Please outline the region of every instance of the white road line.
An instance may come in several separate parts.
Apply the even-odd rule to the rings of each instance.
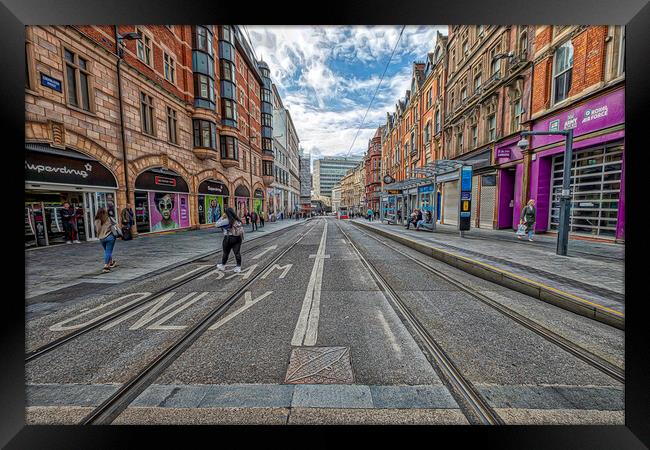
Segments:
[[[274,291],[268,291],[260,296],[253,300],[250,291],[246,291],[244,294],[245,304],[241,307],[232,313],[225,317],[221,319],[213,325],[209,327],[209,330],[215,330],[217,329],[238,315],[251,307],[271,294]]]
[[[267,248],[260,253],[259,253],[251,258],[252,259],[258,259],[269,251],[277,249],[277,245],[273,245],[273,246]]]
[[[212,266],[213,265],[209,264],[207,265],[201,265],[192,270],[181,275],[173,279],[172,280],[172,281],[176,281],[181,279],[187,276],[204,268]]]
[[[328,222],[326,220],[317,254],[313,255],[315,260],[301,310],[291,343],[294,346],[311,346],[315,345],[317,338],[321,289],[324,264],[324,260],[330,256],[325,254]]]

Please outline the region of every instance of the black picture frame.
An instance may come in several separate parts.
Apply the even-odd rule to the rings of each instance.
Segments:
[[[451,2],[416,0],[401,2],[382,0],[349,2],[338,0],[325,3],[293,2],[270,2],[244,5],[240,2],[198,0],[184,3],[168,0],[126,1],[75,0],[51,3],[43,0],[4,0],[0,7],[0,54],[3,62],[0,76],[2,84],[3,167],[11,180],[5,184],[4,235],[11,245],[11,252],[3,255],[16,272],[9,280],[24,276],[24,250],[20,239],[8,239],[18,228],[20,202],[24,194],[21,165],[24,140],[24,57],[25,25],[45,24],[146,23],[153,24],[176,23],[317,24],[473,24],[626,24],[626,172],[625,187],[627,196],[625,275],[626,304],[625,359],[626,376],[625,395],[625,426],[389,427],[363,427],[366,436],[386,442],[391,438],[402,445],[435,445],[451,438],[445,447],[470,441],[482,447],[529,449],[554,448],[589,449],[634,449],[650,447],[650,367],[647,356],[648,328],[642,305],[647,296],[643,275],[633,269],[646,259],[642,213],[643,175],[648,152],[642,122],[650,113],[650,72],[647,63],[650,52],[650,5],[644,0],[549,0],[534,2],[523,0],[458,0]],[[317,441],[337,443],[331,431],[347,433],[352,428],[260,427],[136,427],[24,426],[24,359],[24,285],[6,283],[3,292],[4,324],[0,341],[2,363],[0,444],[9,448],[136,448],[135,438],[149,445],[196,447],[202,438],[211,446],[222,443],[225,435],[239,440],[242,445],[252,444],[250,430],[283,435],[286,443],[294,439],[286,433],[306,430],[305,437],[294,444],[311,445]],[[7,294],[12,285],[16,292]]]

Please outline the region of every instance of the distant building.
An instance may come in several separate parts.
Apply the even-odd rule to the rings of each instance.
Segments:
[[[312,180],[311,167],[311,160],[310,153],[300,149],[299,165],[300,191],[300,205],[302,213],[309,213],[311,206]]]
[[[314,182],[314,194],[331,197],[332,189],[346,174],[349,170],[355,168],[363,158],[357,156],[347,157],[327,157],[314,161],[314,170],[313,174]]]

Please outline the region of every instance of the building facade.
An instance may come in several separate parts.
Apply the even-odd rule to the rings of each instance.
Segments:
[[[311,210],[312,184],[311,161],[311,156],[309,152],[304,151],[304,149],[299,149],[299,164],[300,186],[300,210],[302,214],[310,214]]]
[[[367,152],[364,158],[365,174],[365,209],[371,209],[378,212],[380,202],[379,202],[381,186],[381,141],[384,127],[379,127],[369,142]]]
[[[272,170],[272,122],[263,116],[263,109],[271,113],[262,100],[268,68],[260,67],[253,57],[252,49],[237,26],[116,26],[31,26],[26,28],[26,201],[25,208],[26,240],[37,246],[63,242],[60,214],[62,203],[66,200],[76,209],[80,239],[96,239],[92,217],[100,207],[106,207],[114,217],[129,202],[136,214],[135,233],[142,233],[209,226],[227,205],[242,214],[254,208],[263,212],[267,209],[264,169]]]
[[[313,179],[314,185],[314,194],[330,197],[332,187],[338,183],[346,174],[349,170],[355,168],[363,158],[355,156],[347,157],[333,157],[328,156],[314,161]]]

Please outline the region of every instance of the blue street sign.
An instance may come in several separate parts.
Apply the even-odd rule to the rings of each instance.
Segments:
[[[467,191],[471,192],[472,188],[472,167],[470,166],[464,166],[462,167],[461,176],[461,191]]]
[[[465,191],[461,192],[461,200],[470,200],[471,198],[471,192],[470,192]]]
[[[57,91],[62,93],[62,88],[61,81],[41,73],[41,85]]]

